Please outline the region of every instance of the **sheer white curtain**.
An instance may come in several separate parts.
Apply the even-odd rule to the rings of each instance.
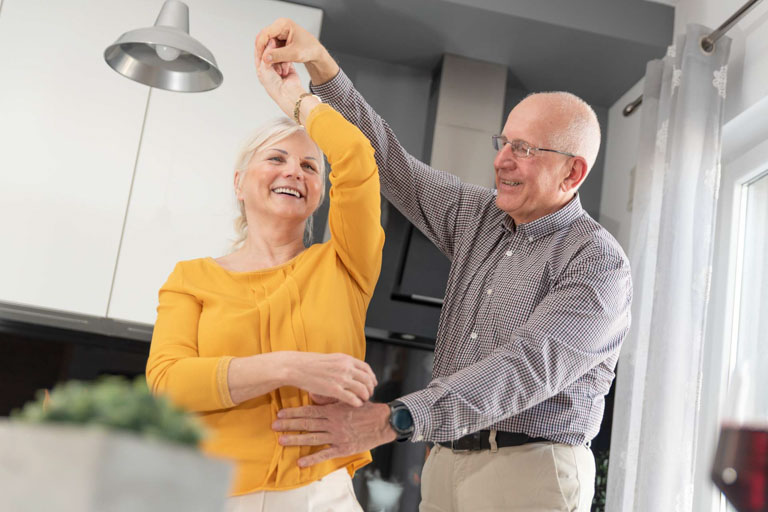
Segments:
[[[698,25],[689,25],[686,34],[678,38],[663,60],[649,61],[644,84],[638,163],[636,167],[629,255],[633,275],[634,289],[632,330],[622,349],[617,376],[606,507],[607,511],[670,512],[692,512],[694,472],[697,449],[695,445],[700,396],[701,358],[712,261],[714,227],[720,170],[721,127],[730,41],[722,38],[709,55],[701,49],[700,40],[712,30]]]

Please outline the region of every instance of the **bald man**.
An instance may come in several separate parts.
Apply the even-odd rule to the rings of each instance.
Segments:
[[[281,435],[281,445],[330,445],[298,462],[310,466],[329,458],[360,452],[397,439],[435,442],[423,469],[420,511],[589,511],[594,490],[595,462],[588,444],[598,432],[622,341],[630,324],[631,280],[628,261],[617,241],[582,209],[577,192],[595,161],[600,143],[600,128],[593,110],[577,96],[562,92],[530,94],[509,113],[501,134],[493,137],[495,190],[461,182],[457,177],[434,169],[407,154],[383,119],[368,105],[324,47],[314,37],[293,22],[283,18],[262,31],[256,40],[256,57],[279,67],[286,62],[304,62],[311,76],[313,92],[358,126],[373,143],[384,195],[452,261],[436,342],[433,378],[428,387],[388,404],[368,403],[358,409],[337,403],[282,410],[273,426],[276,431],[303,433]]]

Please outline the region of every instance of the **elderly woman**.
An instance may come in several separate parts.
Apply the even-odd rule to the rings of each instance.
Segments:
[[[369,398],[376,383],[372,370],[363,360],[365,350],[364,319],[380,270],[384,234],[380,224],[379,181],[372,148],[363,134],[334,110],[305,92],[292,65],[274,68],[259,63],[258,78],[277,105],[297,122],[284,119],[267,125],[256,133],[238,160],[233,184],[242,215],[238,222],[243,241],[238,250],[219,258],[202,258],[178,263],[159,293],[158,313],[147,368],[147,378],[153,392],[166,394],[178,404],[198,413],[212,433],[202,447],[208,454],[234,459],[237,467],[229,510],[361,510],[352,490],[350,474],[371,460],[368,451],[308,468],[299,467],[297,460],[316,449],[280,446],[271,425],[280,409],[310,404],[312,399],[327,401],[333,399],[360,406]],[[305,248],[303,240],[307,222],[324,197],[324,152],[332,166],[329,220],[331,241]]]

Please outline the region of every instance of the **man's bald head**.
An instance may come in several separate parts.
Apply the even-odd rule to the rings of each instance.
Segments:
[[[547,134],[546,147],[582,156],[587,161],[588,171],[594,164],[600,147],[601,135],[600,126],[595,112],[584,100],[573,94],[566,92],[543,92],[531,94],[521,101],[515,108],[532,108],[539,112],[541,122],[545,124]]]
[[[573,94],[561,92],[531,94],[515,106],[510,113],[501,134],[509,141],[524,141],[532,146],[555,151],[531,153],[516,151],[511,143],[500,147],[494,160],[497,193],[496,202],[497,207],[509,214],[518,225],[530,222],[556,211],[572,200],[578,189],[583,183],[596,159],[600,143],[600,128],[594,111],[582,100]],[[563,156],[562,152],[576,156]]]

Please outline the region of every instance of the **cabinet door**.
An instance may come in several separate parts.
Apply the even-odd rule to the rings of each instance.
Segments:
[[[152,24],[158,8],[157,2],[142,0],[123,1],[113,0],[4,0],[0,12],[0,249],[0,301],[104,317],[106,310],[147,98],[148,88],[122,78],[105,64],[102,51],[127,29]]]
[[[258,31],[279,17],[291,17],[315,35],[319,34],[322,12],[317,9],[282,2],[243,0],[237,1],[189,0],[191,33],[213,52],[224,75],[223,84],[216,90],[200,94],[182,94],[156,90],[152,91],[127,220],[108,317],[116,319],[151,324],[155,321],[158,289],[165,281],[177,261],[206,256],[219,256],[226,253],[234,237],[233,221],[237,215],[233,186],[234,160],[242,142],[262,123],[281,114],[259,84],[254,65],[254,41]],[[305,84],[310,79],[301,65],[299,72]]]

